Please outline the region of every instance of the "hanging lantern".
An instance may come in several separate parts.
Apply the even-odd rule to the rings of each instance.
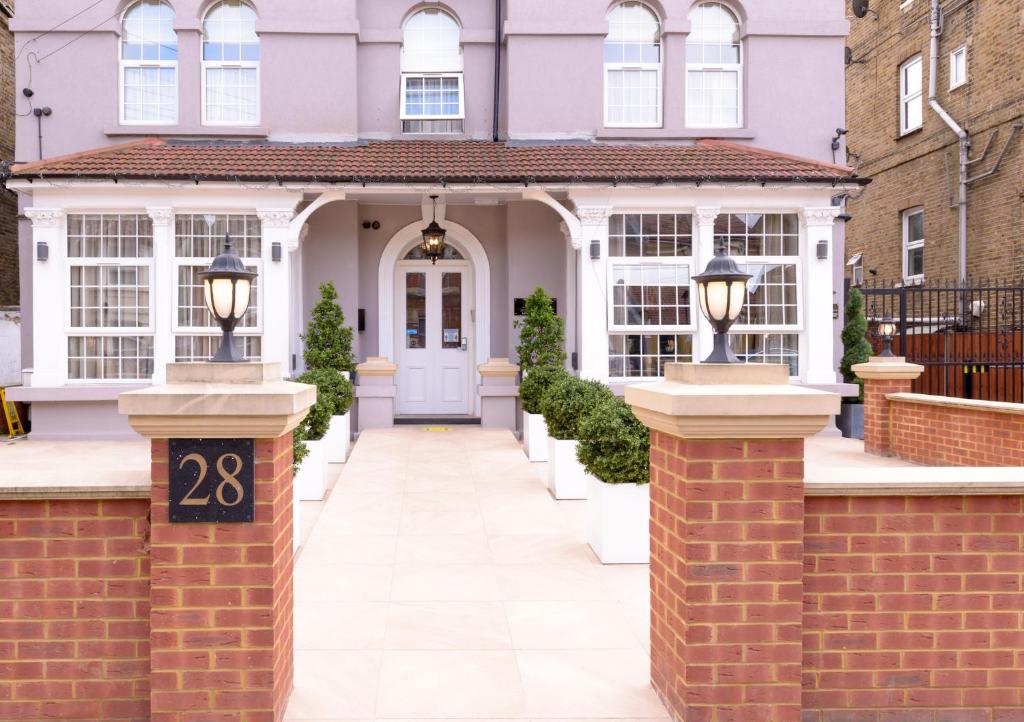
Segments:
[[[429,196],[433,202],[433,218],[430,224],[422,230],[422,241],[421,246],[424,256],[431,260],[432,264],[436,264],[437,260],[441,258],[445,250],[446,245],[445,242],[446,230],[436,222],[436,205],[437,195]]]

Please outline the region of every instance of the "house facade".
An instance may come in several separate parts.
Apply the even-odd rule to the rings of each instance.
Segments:
[[[847,224],[848,276],[854,285],[873,281],[909,284],[988,279],[1020,283],[1024,269],[1024,52],[1021,4],[996,0],[963,2],[908,0],[873,4],[875,12],[851,21],[849,64],[846,71],[849,162],[874,180],[862,193],[852,193],[846,206],[852,218]]]
[[[54,109],[44,120],[18,118],[18,160],[10,185],[21,193],[30,224],[21,237],[26,315],[25,384],[17,396],[33,404],[34,432],[42,436],[115,436],[129,432],[116,415],[114,399],[124,388],[162,381],[167,362],[208,358],[217,339],[195,278],[229,235],[245,263],[260,274],[239,333],[244,352],[297,374],[302,368],[302,331],[322,281],[334,281],[361,359],[383,355],[397,366],[395,415],[475,416],[480,410],[479,364],[514,355],[516,301],[540,285],[549,290],[567,324],[568,364],[581,375],[617,384],[659,377],[665,362],[701,360],[711,349],[712,331],[696,307],[692,280],[721,245],[752,273],[746,310],[733,330],[732,346],[747,362],[786,362],[796,383],[835,385],[835,288],[844,253],[836,198],[865,184],[850,168],[833,163],[831,137],[844,122],[842,56],[847,25],[842,2],[607,2],[603,0],[412,3],[397,0],[100,2],[75,15],[59,0],[38,0],[15,21],[18,80]],[[419,249],[422,229],[434,218],[447,230],[447,252],[435,265]],[[45,154],[35,154],[40,126]]]

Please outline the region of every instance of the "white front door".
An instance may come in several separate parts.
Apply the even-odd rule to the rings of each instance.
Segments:
[[[398,383],[398,414],[463,415],[472,413],[473,397],[471,390],[472,329],[471,306],[473,287],[470,264],[443,261],[436,265],[421,261],[402,261],[397,266],[396,291],[396,347],[399,356]]]

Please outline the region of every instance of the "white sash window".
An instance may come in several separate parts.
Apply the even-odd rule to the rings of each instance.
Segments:
[[[174,12],[168,5],[158,0],[141,0],[128,8],[123,17],[120,50],[120,123],[137,125],[150,124],[156,125],[176,123],[178,111],[177,94],[177,75],[178,57],[177,36],[173,29]]]
[[[743,125],[742,98],[742,48],[739,22],[735,14],[721,2],[705,2],[695,7],[690,13],[691,30],[687,39],[686,110],[687,126],[695,128],[735,128]]]
[[[252,7],[240,0],[222,0],[210,9],[203,22],[202,65],[203,123],[210,125],[257,125],[260,118],[260,42],[256,32],[256,14]]]
[[[605,126],[610,127],[658,127],[662,124],[661,29],[657,15],[642,2],[624,2],[615,6],[608,15],[609,31],[604,44],[605,100]]]

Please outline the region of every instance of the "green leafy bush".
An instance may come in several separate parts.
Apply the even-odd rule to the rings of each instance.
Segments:
[[[616,397],[599,402],[579,424],[579,436],[577,448],[577,458],[588,472],[604,482],[614,484],[627,483],[644,484],[649,483],[649,431],[633,414],[628,404],[622,399]]]
[[[354,372],[355,362],[352,351],[352,328],[346,325],[343,311],[337,302],[337,293],[333,282],[320,283],[321,300],[313,307],[306,334],[302,336],[305,346],[303,357],[307,368],[332,368],[342,371]]]
[[[521,369],[525,372],[540,366],[563,366],[567,357],[564,350],[565,336],[565,321],[556,314],[552,306],[552,299],[542,287],[538,287],[525,300],[524,318],[515,322],[515,328],[520,329],[520,341],[516,349]]]
[[[339,415],[339,406],[344,403],[351,404],[352,392],[352,384],[335,369],[323,368],[308,370],[296,379],[301,383],[315,385],[317,389],[317,400],[299,427],[303,430],[303,439],[320,440],[327,431],[332,416]]]
[[[580,379],[567,374],[551,385],[541,398],[540,409],[545,418],[550,437],[561,440],[575,440],[579,438],[578,424],[599,403],[614,396],[609,387],[597,381]]]
[[[852,370],[853,365],[867,362],[872,355],[872,348],[866,337],[868,327],[864,311],[864,299],[862,294],[857,288],[851,288],[845,311],[845,317],[846,321],[841,336],[844,348],[844,354],[840,363],[840,369],[846,383],[856,383],[860,387],[859,400],[863,402],[863,381],[856,376]]]
[[[540,406],[541,399],[551,385],[559,380],[570,376],[568,372],[560,366],[539,366],[531,369],[524,376],[519,388],[519,393],[523,408],[527,412],[533,414],[541,413]]]
[[[301,423],[293,432],[293,474],[298,471],[303,461],[308,455],[308,450],[305,444],[305,439],[303,426]]]

